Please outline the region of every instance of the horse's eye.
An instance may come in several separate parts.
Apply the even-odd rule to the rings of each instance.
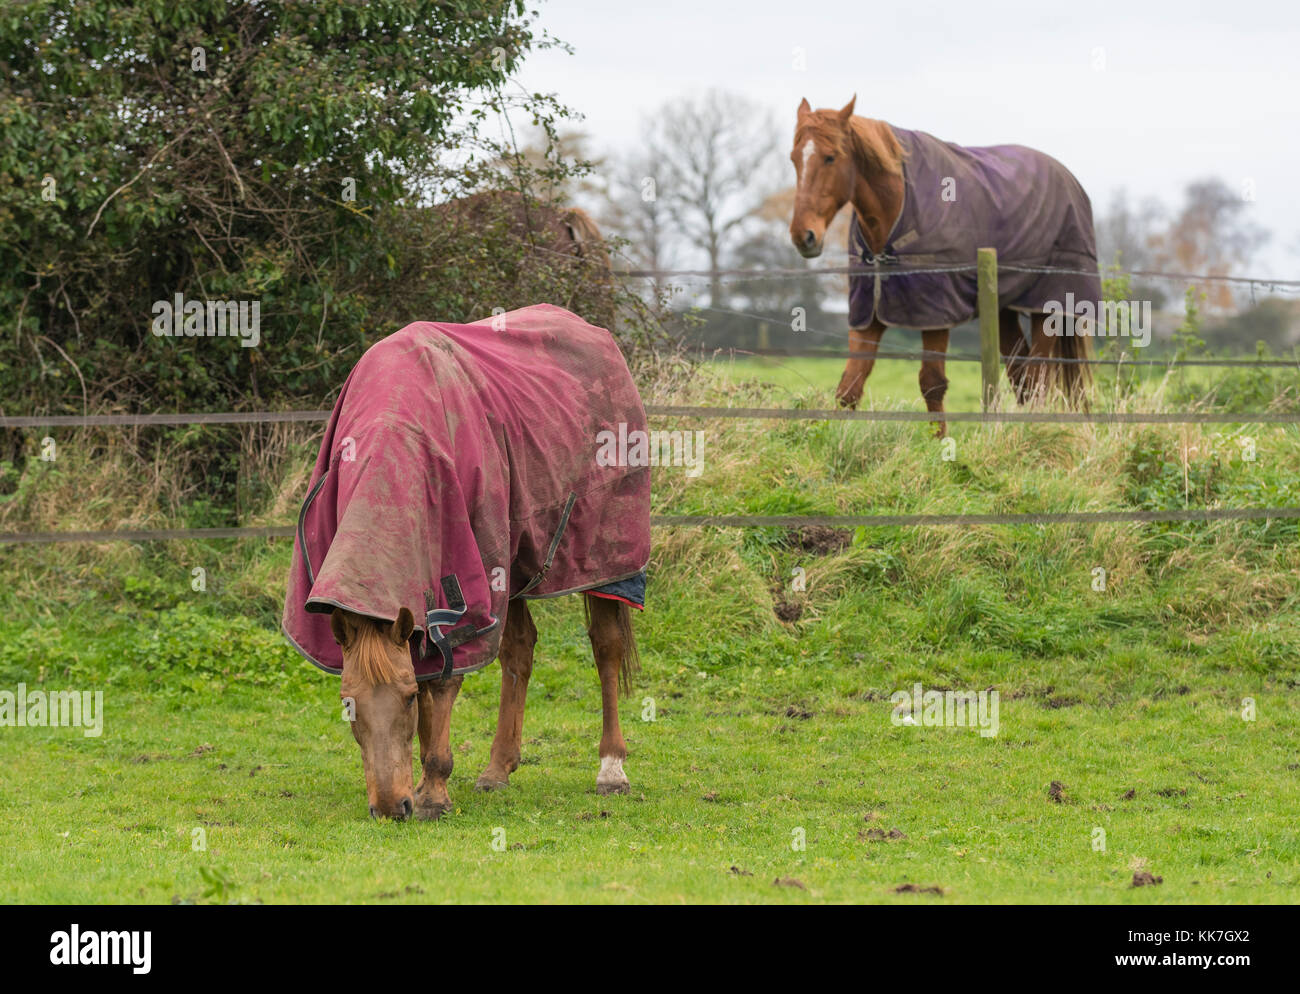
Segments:
[[[826,155],[824,159],[824,163],[829,165],[833,163],[835,159],[834,155]]]
[[[409,709],[415,702],[417,698],[417,694],[413,693],[407,697],[406,701],[406,705]]]

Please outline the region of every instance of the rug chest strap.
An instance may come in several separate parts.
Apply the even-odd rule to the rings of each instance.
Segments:
[[[438,609],[435,593],[431,590],[424,591],[426,611],[425,621],[428,640],[440,653],[444,664],[439,679],[446,679],[451,675],[453,664],[453,645],[448,635],[443,634],[442,627],[456,624],[466,613],[467,606],[457,577],[453,574],[442,578],[441,584],[448,608]],[[422,655],[427,656],[432,654],[427,643]]]
[[[442,578],[440,583],[448,608],[438,608],[435,592],[430,589],[424,592],[426,610],[425,623],[428,639],[421,652],[422,657],[427,658],[432,655],[430,646],[437,648],[443,662],[443,668],[438,678],[445,679],[452,675],[454,648],[490,632],[499,624],[499,619],[489,613],[489,624],[481,628],[471,626],[457,629],[444,634],[442,627],[456,624],[467,613],[467,605],[456,574],[452,574]]]

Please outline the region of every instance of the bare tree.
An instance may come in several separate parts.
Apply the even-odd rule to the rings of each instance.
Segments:
[[[714,89],[695,99],[672,100],[663,106],[649,124],[649,148],[653,161],[657,189],[681,239],[702,252],[712,270],[722,269],[734,230],[762,203],[759,188],[768,174],[776,142],[776,132],[770,117],[745,98]],[[710,280],[710,302],[715,307],[724,303],[723,283],[715,276]]]
[[[1186,187],[1184,205],[1165,231],[1152,242],[1155,264],[1189,272],[1203,272],[1220,276],[1230,275],[1248,265],[1256,251],[1269,239],[1270,233],[1256,225],[1245,213],[1251,202],[1216,177],[1191,183]],[[1224,284],[1217,283],[1205,288],[1209,305],[1219,309],[1231,308],[1233,302],[1231,288]]]
[[[795,189],[788,186],[774,186],[740,227],[730,258],[739,268],[768,269],[812,269],[820,267],[796,254],[789,237],[789,223],[793,212]],[[810,274],[806,277],[747,280],[732,285],[733,292],[743,294],[749,303],[760,311],[789,313],[793,307],[802,307],[806,313],[819,313],[824,299],[832,295],[846,300],[849,287],[845,276],[818,277]],[[838,214],[827,236],[828,243],[835,238],[841,246],[847,245],[849,208]],[[846,258],[837,261],[842,265]]]
[[[1155,269],[1155,248],[1168,222],[1166,208],[1156,199],[1149,197],[1136,206],[1130,206],[1126,190],[1120,189],[1113,194],[1108,211],[1096,219],[1096,235],[1099,260],[1105,272],[1114,266],[1123,271]],[[1150,300],[1157,309],[1162,308],[1168,298],[1165,286],[1134,278],[1129,289],[1139,299]]]
[[[660,270],[671,267],[674,256],[670,229],[671,221],[666,205],[658,195],[658,185],[655,175],[655,161],[647,140],[638,150],[617,160],[605,188],[605,204],[600,213],[602,225],[626,240],[627,244],[621,251],[625,258],[637,268]],[[655,278],[653,286],[657,296],[662,290],[661,281]]]
[[[1150,267],[1153,255],[1153,244],[1158,235],[1158,228],[1164,221],[1165,209],[1158,201],[1149,198],[1136,207],[1130,206],[1126,190],[1120,189],[1113,194],[1108,211],[1097,219],[1096,228],[1098,254],[1103,266],[1118,265],[1125,269],[1141,269]]]

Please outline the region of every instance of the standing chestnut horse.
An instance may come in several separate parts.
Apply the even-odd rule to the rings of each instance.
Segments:
[[[1019,402],[1043,396],[1054,379],[1071,402],[1078,401],[1087,376],[1087,364],[1037,362],[1033,359],[1084,359],[1089,353],[1087,336],[1049,335],[1044,319],[1052,301],[1068,314],[1086,300],[1096,309],[1101,296],[1090,202],[1075,178],[1055,159],[1023,146],[965,148],[853,114],[856,97],[843,108],[812,110],[806,99],[799,105],[791,157],[798,180],[790,234],[795,247],[806,259],[821,255],[827,227],[846,202],[854,206],[849,250],[864,269],[850,278],[850,349],[852,353],[835,394],[841,406],[857,407],[883,333],[891,326],[920,332],[925,355],[918,380],[928,410],[941,413],[948,383],[944,360],[951,327],[976,316],[976,282],[972,269],[978,247],[995,247],[1000,255],[999,314],[1002,357]],[[1031,335],[1027,345],[1017,317],[1029,313]],[[1016,266],[1070,270],[1066,273],[1018,272]],[[889,274],[891,264],[905,270],[929,266],[934,271]]]

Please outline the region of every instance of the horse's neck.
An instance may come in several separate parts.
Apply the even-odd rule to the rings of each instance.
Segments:
[[[904,194],[904,185],[902,175],[876,170],[867,174],[859,171],[856,177],[852,199],[859,225],[873,254],[883,250],[902,209]]]

